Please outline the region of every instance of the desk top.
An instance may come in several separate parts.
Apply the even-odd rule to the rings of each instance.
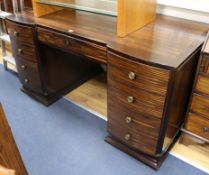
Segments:
[[[158,15],[155,21],[140,29],[123,38],[117,37],[116,32],[116,18],[114,17],[95,14],[87,12],[66,9],[47,15],[38,18],[34,17],[32,13],[21,14],[7,18],[11,20],[20,23],[24,23],[30,25],[34,25],[34,24],[67,34],[71,36],[83,38],[99,44],[107,46],[109,50],[119,53],[131,59],[146,63],[151,64],[169,69],[173,69],[177,68],[198,48],[202,45],[209,29],[209,25],[191,21],[166,16]],[[69,32],[69,30],[73,30],[73,32]]]

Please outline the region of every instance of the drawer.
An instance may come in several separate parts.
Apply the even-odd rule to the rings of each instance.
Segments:
[[[186,129],[194,133],[195,134],[196,134],[207,139],[209,139],[209,119],[207,119],[203,117],[201,117],[197,115],[190,113],[187,119],[185,127]]]
[[[66,35],[40,28],[38,28],[38,40],[46,44],[52,45],[52,46],[61,48],[67,51],[73,52],[75,54],[85,56],[93,59],[102,63],[106,63],[107,58],[106,53],[106,47],[87,41],[81,39],[77,39]]]
[[[30,45],[17,42],[14,42],[12,45],[12,50],[14,57],[18,57],[24,59],[35,62],[37,62],[37,59],[36,50],[34,46]]]
[[[164,96],[166,96],[168,87],[169,76],[170,72],[166,70],[151,66],[135,62],[124,58],[114,54],[110,52],[109,54],[108,52],[108,82],[111,78],[111,80],[116,81],[125,82],[130,85],[133,84],[138,88],[142,89],[146,91]]]
[[[199,75],[196,83],[195,91],[209,95],[209,77],[203,75]]]
[[[41,93],[43,92],[42,87],[42,85],[40,77],[40,73],[38,68],[38,64],[36,63],[27,61],[22,59],[18,57],[15,58],[15,59],[17,67],[19,78],[21,82],[24,86],[25,87],[35,92]]]
[[[148,116],[153,116],[157,118],[162,118],[163,114],[165,100],[165,96],[162,96],[155,94],[150,93],[146,91],[135,88],[128,88],[124,86],[119,83],[109,80],[108,83],[108,102],[110,101],[114,101],[112,102],[117,103],[117,101],[119,101],[125,106],[128,108],[131,108],[139,112]]]
[[[110,125],[113,123],[117,124],[120,126],[128,127],[131,129],[136,130],[136,131],[145,135],[147,135],[154,138],[158,138],[159,134],[160,127],[161,123],[161,120],[153,117],[143,115],[138,112],[126,107],[119,102],[111,101],[109,101],[108,104],[108,124]]]
[[[131,147],[149,154],[154,155],[155,155],[156,151],[157,140],[153,138],[146,135],[144,135],[133,129],[119,125],[117,122],[112,123],[107,125],[107,131],[114,137],[118,140]]]
[[[7,19],[6,24],[9,35],[11,39],[11,40],[18,41],[29,44],[34,44],[34,32],[33,28],[25,25],[21,25],[10,21],[8,20]]]
[[[207,98],[205,97],[194,93],[193,96],[192,101],[191,108],[190,110],[196,113],[203,115],[207,118],[209,119],[209,98]]]
[[[202,54],[201,65],[200,63],[199,71],[200,73],[209,74],[209,56],[205,54]]]

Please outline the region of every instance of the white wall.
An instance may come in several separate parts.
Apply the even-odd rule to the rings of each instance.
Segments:
[[[209,23],[209,0],[157,0],[158,2],[157,13],[166,15],[171,16],[193,20],[200,22]]]
[[[171,16],[193,20],[201,22],[209,23],[209,0],[157,0],[158,5],[157,8],[157,13],[166,15]],[[109,14],[117,16],[117,0],[68,0],[70,3],[70,1],[74,2],[76,7],[83,10],[87,10],[91,11],[100,12],[105,14]]]

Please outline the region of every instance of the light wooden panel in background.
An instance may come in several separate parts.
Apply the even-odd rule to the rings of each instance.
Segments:
[[[156,0],[118,0],[118,13],[117,32],[118,36],[123,37],[130,33],[135,31],[140,28],[151,22],[155,19],[156,15]]]
[[[62,8],[54,6],[46,5],[37,3],[36,0],[32,0],[33,11],[35,16],[37,17],[41,17],[41,16],[49,14],[57,11],[62,10]]]

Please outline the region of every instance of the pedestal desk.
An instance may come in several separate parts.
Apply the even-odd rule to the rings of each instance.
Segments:
[[[140,160],[153,168],[158,169],[175,141],[178,135],[180,128],[183,123],[186,109],[201,48],[208,30],[208,25],[198,23],[165,16],[157,16],[155,21],[136,31],[123,38],[116,37],[116,18],[110,16],[106,16],[85,12],[65,9],[38,18],[34,17],[32,13],[26,13],[8,17],[7,22],[8,32],[10,36],[12,44],[12,51],[16,61],[20,80],[22,84],[22,91],[44,104],[48,105],[57,100],[63,95],[77,87],[84,82],[103,71],[100,65],[107,65],[107,93],[108,97],[107,104],[108,115],[107,130],[109,134],[105,140],[116,147]]]

